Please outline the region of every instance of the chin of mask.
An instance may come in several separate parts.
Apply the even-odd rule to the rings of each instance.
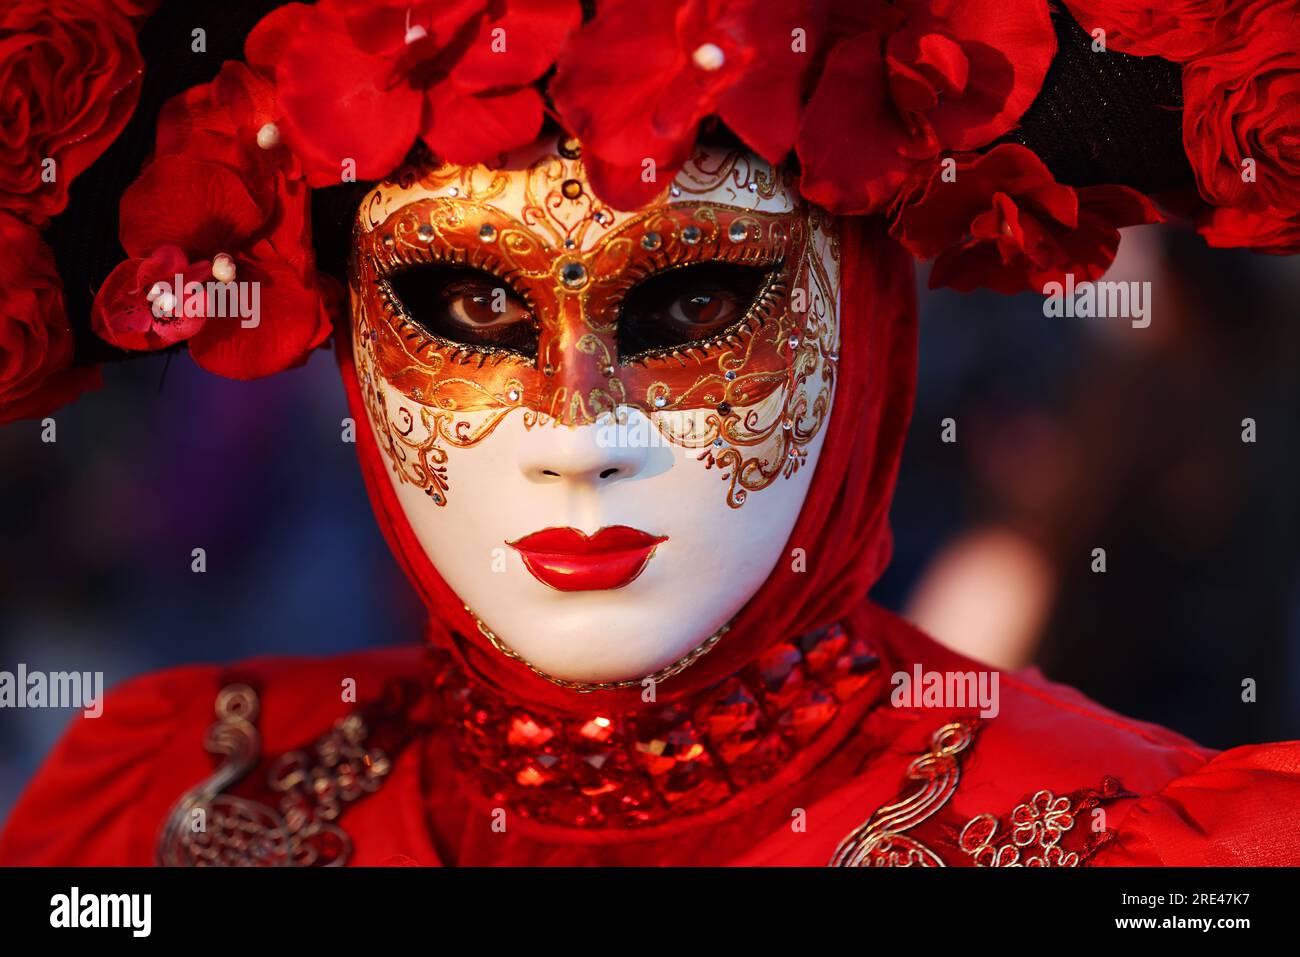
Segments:
[[[563,685],[615,687],[677,672],[726,638],[727,626],[781,560],[811,481],[833,400],[838,344],[838,243],[834,219],[800,199],[790,174],[744,152],[702,146],[655,203],[631,212],[607,208],[590,191],[577,144],[548,140],[508,156],[501,168],[427,164],[403,169],[369,193],[360,208],[351,291],[356,366],[371,421],[405,515],[432,562],[499,650]]]

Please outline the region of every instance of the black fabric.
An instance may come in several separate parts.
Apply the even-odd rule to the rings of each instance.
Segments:
[[[1060,182],[1076,187],[1109,183],[1127,185],[1151,195],[1195,186],[1194,178],[1182,145],[1181,66],[1158,57],[1136,57],[1112,51],[1093,52],[1093,38],[1066,12],[1054,8],[1052,15],[1059,48],[1038,96],[1023,117],[1018,128],[998,142],[1018,142],[1034,150]]]

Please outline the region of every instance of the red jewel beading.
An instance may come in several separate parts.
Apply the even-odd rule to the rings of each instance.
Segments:
[[[879,660],[871,643],[835,625],[775,646],[746,668],[689,700],[629,713],[574,716],[521,707],[465,677],[445,655],[433,659],[436,723],[451,732],[455,762],[471,788],[527,818],[549,824],[587,828],[641,827],[716,807],[746,787],[771,779],[797,752],[819,738],[846,702],[864,691],[878,671]]]

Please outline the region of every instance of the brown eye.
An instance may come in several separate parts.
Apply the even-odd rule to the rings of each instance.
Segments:
[[[408,317],[434,336],[460,345],[508,350],[532,358],[537,354],[537,329],[528,308],[506,283],[490,274],[474,269],[434,264],[407,269],[390,276],[386,281]]]
[[[662,271],[640,282],[629,291],[620,308],[618,335],[620,357],[625,360],[644,354],[713,338],[723,333],[746,316],[771,272],[771,267],[746,266],[722,262],[705,262]]]

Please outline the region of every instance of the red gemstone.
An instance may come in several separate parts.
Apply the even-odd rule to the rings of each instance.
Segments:
[[[781,716],[779,723],[782,729],[801,745],[808,743],[830,722],[837,710],[837,703],[829,693],[819,688],[809,687],[799,698],[791,708]]]

